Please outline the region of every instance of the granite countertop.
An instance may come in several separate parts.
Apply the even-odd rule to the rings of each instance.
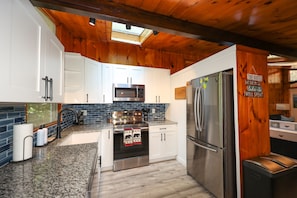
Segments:
[[[97,155],[98,143],[81,144],[65,146],[58,146],[65,136],[73,132],[85,132],[98,131],[103,127],[107,127],[100,125],[84,125],[82,126],[74,126],[64,130],[62,133],[62,139],[58,139],[43,147],[34,147],[33,152],[33,158],[20,162],[13,162],[1,168],[0,169],[0,197],[63,197],[87,197],[87,189],[94,159]]]
[[[148,121],[149,126],[164,125],[169,125],[176,124],[178,123],[173,121],[167,120],[159,120],[157,121]]]

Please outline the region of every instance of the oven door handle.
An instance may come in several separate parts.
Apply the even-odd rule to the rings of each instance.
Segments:
[[[123,134],[124,132],[124,130],[122,129],[114,129],[114,134]],[[148,132],[149,128],[150,127],[140,127],[142,133],[143,132]]]

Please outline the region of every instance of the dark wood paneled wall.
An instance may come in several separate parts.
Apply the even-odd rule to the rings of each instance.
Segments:
[[[143,66],[161,68],[166,68],[171,70],[171,73],[174,73],[192,64],[209,56],[209,54],[190,54],[167,52],[159,50],[144,48],[140,46],[135,45],[123,44],[119,42],[108,42],[93,41],[86,39],[77,38],[72,35],[62,24],[56,26],[56,34],[59,39],[65,47],[65,51],[70,52],[77,52],[82,54],[82,55],[95,60],[106,63],[111,63]]]
[[[270,154],[270,140],[269,127],[268,104],[269,97],[268,88],[267,56],[269,54],[265,51],[259,50],[241,46],[237,46],[237,66],[238,106],[238,122],[240,155],[241,165],[243,160]],[[247,74],[255,74],[263,76],[263,81],[259,84],[262,88],[263,93],[263,97],[249,97],[245,96],[245,92],[247,89],[246,81],[247,79]],[[241,181],[243,181],[242,174],[242,165],[241,167]]]

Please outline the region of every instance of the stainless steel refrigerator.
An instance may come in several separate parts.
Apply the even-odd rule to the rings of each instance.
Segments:
[[[225,71],[192,80],[189,86],[187,86],[187,171],[193,178],[210,192],[218,198],[232,198],[236,197],[236,182],[234,133],[233,88],[233,75],[232,71]]]

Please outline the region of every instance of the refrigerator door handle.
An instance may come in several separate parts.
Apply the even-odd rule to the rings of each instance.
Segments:
[[[195,127],[197,131],[200,131],[200,126],[198,114],[199,114],[199,110],[197,105],[198,101],[199,88],[197,88],[195,89],[194,100],[194,115]]]
[[[188,137],[189,140],[193,142],[194,145],[202,148],[210,151],[213,152],[217,153],[219,151],[217,149],[206,146],[205,146],[194,141],[193,140],[192,138]]]
[[[199,129],[199,131],[202,131],[202,124],[203,116],[202,101],[202,87],[200,87],[198,88],[197,97],[197,101],[198,105],[196,106],[198,106],[197,111],[197,115],[198,121],[197,121]]]

